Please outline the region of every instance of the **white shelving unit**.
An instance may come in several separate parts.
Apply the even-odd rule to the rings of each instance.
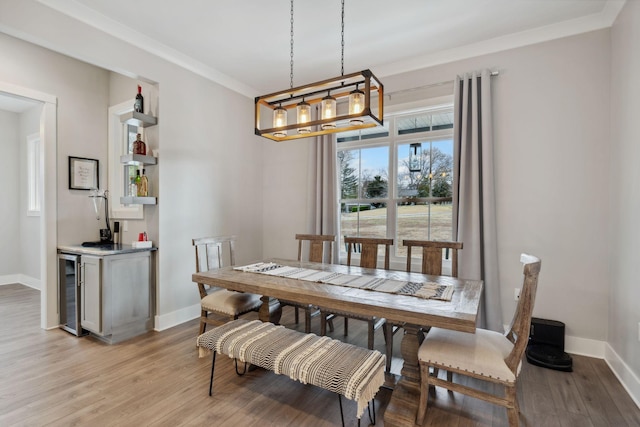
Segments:
[[[153,126],[157,124],[157,118],[146,114],[132,111],[121,116],[120,118],[121,122],[143,127]],[[120,162],[124,165],[134,165],[138,166],[153,165],[157,165],[157,158],[153,156],[134,154],[128,154],[120,156]],[[141,205],[157,205],[157,197],[139,197],[125,196],[120,198],[120,203],[124,205],[138,204]]]

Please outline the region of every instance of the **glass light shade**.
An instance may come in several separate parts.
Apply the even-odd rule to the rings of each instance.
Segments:
[[[283,127],[287,125],[287,109],[280,107],[278,107],[273,110],[273,127],[276,128]],[[287,136],[287,130],[277,130],[273,135],[277,137],[283,137]]]
[[[321,119],[330,119],[336,117],[336,99],[330,95],[328,95],[322,99],[321,104]],[[332,129],[336,128],[336,122],[326,123],[321,125],[321,129]]]
[[[420,143],[410,143],[409,164],[409,172],[420,172],[422,169],[422,147]]]
[[[363,92],[356,88],[356,90],[352,91],[349,96],[349,114],[359,114],[363,111],[364,107],[364,103],[365,99],[364,92]],[[359,118],[354,118],[349,121],[353,124],[362,124],[363,120]]]
[[[297,124],[303,124],[309,122],[311,119],[311,109],[309,104],[303,101],[296,106],[297,112]],[[298,129],[298,133],[303,134],[311,132],[311,127],[301,127]]]

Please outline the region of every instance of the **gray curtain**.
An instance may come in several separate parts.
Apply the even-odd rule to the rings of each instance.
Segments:
[[[317,136],[311,142],[309,163],[310,167],[308,202],[309,221],[307,232],[313,234],[337,234],[337,206],[336,161],[336,142],[333,134]],[[334,250],[331,256],[331,261],[336,263],[337,243],[333,243]]]
[[[454,143],[456,147],[454,151],[454,192],[453,196],[454,224],[454,236],[464,244],[463,249],[459,254],[459,277],[484,280],[483,298],[480,309],[479,326],[497,331],[503,330],[498,271],[495,199],[494,182],[492,118],[491,91],[491,74],[488,69],[478,73],[468,73],[461,77],[456,78],[454,92]]]

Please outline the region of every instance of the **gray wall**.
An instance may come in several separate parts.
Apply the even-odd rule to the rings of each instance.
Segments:
[[[0,192],[3,201],[0,205],[0,238],[2,242],[0,246],[0,276],[12,276],[20,273],[17,268],[19,264],[19,254],[16,250],[16,244],[20,238],[20,231],[17,225],[19,220],[20,192],[17,177],[19,177],[19,113],[0,110]]]
[[[612,28],[612,71],[611,88],[612,96],[611,123],[612,135],[610,144],[604,144],[603,150],[611,150],[611,184],[607,191],[610,196],[608,208],[611,213],[609,220],[611,235],[609,253],[610,267],[609,292],[608,342],[612,349],[628,366],[635,375],[635,380],[623,365],[618,367],[620,372],[627,372],[622,377],[627,384],[635,384],[636,403],[640,401],[640,310],[640,297],[638,252],[638,237],[640,233],[640,194],[639,190],[640,170],[637,163],[640,156],[640,133],[638,129],[638,113],[640,109],[640,20],[640,2],[629,1],[626,5]]]

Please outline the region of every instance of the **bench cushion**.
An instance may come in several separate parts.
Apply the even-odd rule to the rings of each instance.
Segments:
[[[238,319],[210,330],[198,337],[197,342],[201,358],[212,350],[246,362],[285,375],[304,384],[311,384],[342,395],[358,403],[358,418],[360,418],[369,401],[373,398],[384,382],[385,356],[378,351],[366,349],[326,337],[319,337],[314,334],[307,334],[256,320]]]

